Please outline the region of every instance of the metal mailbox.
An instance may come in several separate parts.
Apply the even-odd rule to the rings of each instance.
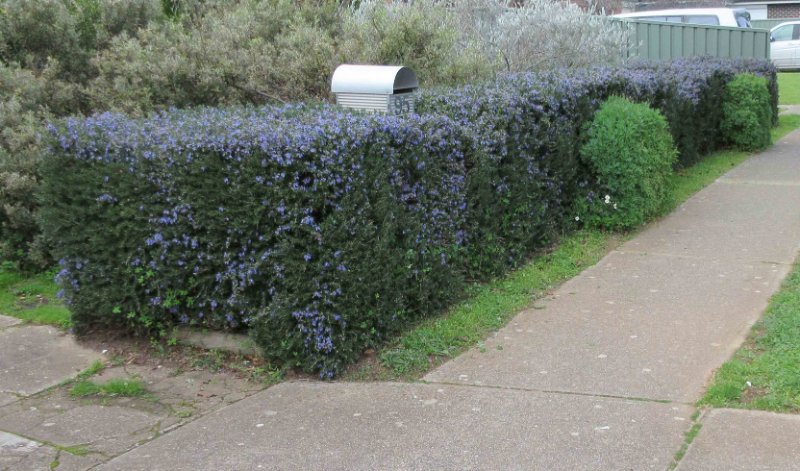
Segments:
[[[335,71],[332,78],[331,92],[335,94],[337,104],[344,107],[383,113],[395,114],[414,113],[414,99],[418,85],[417,75],[409,68],[401,66],[352,65],[345,64],[339,66]]]

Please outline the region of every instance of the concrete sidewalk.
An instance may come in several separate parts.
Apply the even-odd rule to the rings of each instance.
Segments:
[[[339,383],[287,382],[218,409],[190,423],[178,424],[162,435],[92,468],[103,470],[383,470],[473,469],[488,470],[623,470],[668,469],[694,422],[694,405],[714,370],[738,347],[793,264],[800,245],[800,131],[796,131],[769,150],[748,160],[558,290],[541,303],[545,308],[523,311],[478,349],[471,350],[427,375],[421,383]],[[800,422],[796,417],[755,412],[715,410],[699,418],[704,428],[679,465],[681,471],[713,469],[800,469]],[[17,437],[19,449],[33,445]],[[66,469],[85,469],[80,463]]]

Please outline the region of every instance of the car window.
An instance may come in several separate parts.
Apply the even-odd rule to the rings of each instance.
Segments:
[[[643,17],[639,17],[640,19],[650,21],[660,22],[664,22],[666,21],[666,17],[662,16],[654,16],[650,17],[644,16]]]
[[[795,25],[785,25],[785,26],[778,28],[772,32],[772,37],[774,41],[788,41],[792,40],[793,33]]]
[[[686,18],[686,23],[694,24],[711,25],[719,25],[720,23],[718,17],[711,15],[687,15]]]
[[[672,23],[681,23],[682,21],[682,17],[680,16],[668,16],[667,18],[666,16],[666,21]]]

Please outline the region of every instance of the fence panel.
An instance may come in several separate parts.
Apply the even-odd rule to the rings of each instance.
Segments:
[[[768,30],[713,26],[633,20],[624,22],[630,30],[630,46],[626,56],[657,60],[662,60],[698,56],[710,56],[724,58],[769,58],[769,34]]]

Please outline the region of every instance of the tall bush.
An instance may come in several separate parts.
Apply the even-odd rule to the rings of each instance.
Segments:
[[[772,123],[772,113],[770,107],[770,96],[766,79],[750,74],[739,74],[726,85],[721,126],[724,141],[735,146],[740,149],[750,151],[762,149],[768,146],[771,142],[770,128]]]

